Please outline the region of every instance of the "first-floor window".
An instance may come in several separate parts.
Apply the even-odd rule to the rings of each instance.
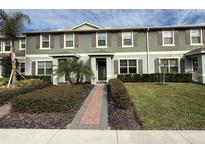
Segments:
[[[165,72],[166,73],[178,73],[178,59],[160,59],[160,63],[161,73]]]
[[[135,59],[130,59],[128,60],[120,60],[120,74],[136,74],[137,72],[137,60]]]
[[[52,62],[50,61],[39,61],[38,64],[38,75],[52,75]]]
[[[25,62],[21,62],[19,63],[18,64],[18,70],[22,73],[24,74],[25,72]]]

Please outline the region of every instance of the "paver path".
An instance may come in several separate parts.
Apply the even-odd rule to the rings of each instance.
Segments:
[[[11,109],[10,104],[6,104],[0,107],[0,118],[8,114],[9,114],[10,110]]]
[[[73,129],[106,129],[108,128],[107,103],[107,92],[106,85],[102,83],[101,84],[97,84],[92,90],[88,96],[80,109],[77,114],[73,121],[68,126],[68,128]]]

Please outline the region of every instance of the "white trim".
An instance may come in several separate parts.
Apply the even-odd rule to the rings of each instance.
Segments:
[[[25,50],[26,49],[26,38],[22,38],[20,38],[19,41],[19,50]],[[23,39],[25,40],[25,48],[21,48],[21,44],[22,40]]]
[[[12,45],[12,41],[10,41],[10,51],[5,51],[5,43],[6,39],[5,41],[0,41],[1,44],[1,48],[0,53],[11,53]]]
[[[50,34],[46,34],[44,35],[49,35],[49,47],[47,48],[43,48],[42,45],[42,35],[44,34],[41,34],[40,37],[40,50],[52,49],[50,47],[51,43],[50,45],[51,41],[50,38],[51,40]]]
[[[129,62],[127,64],[127,73],[121,73],[120,70],[120,60],[128,60],[126,61],[132,60],[136,60],[136,73],[130,73],[131,74],[139,74],[138,65],[138,59],[140,58],[120,58],[116,59],[118,60],[118,74],[124,75],[129,74]]]
[[[175,37],[174,30],[162,30],[162,46],[175,46]],[[164,32],[166,31],[171,31],[172,33],[172,44],[164,44]]]
[[[198,29],[190,29],[190,45],[193,46],[199,46],[203,45],[203,40],[202,29],[200,28]],[[193,45],[192,40],[192,35],[191,31],[194,30],[200,30],[200,42],[202,43],[194,43]]]
[[[107,48],[108,47],[107,44],[107,32],[96,32],[96,48]],[[98,33],[105,33],[105,46],[98,46]]]
[[[102,27],[97,26],[88,22],[84,22],[80,24],[71,28],[70,30],[73,30],[86,24],[91,26],[94,27],[99,28],[97,29],[102,29]]]
[[[64,33],[64,49],[75,49],[75,34],[73,33]],[[66,47],[66,34],[72,34],[73,36],[73,47]]]
[[[41,58],[44,57],[49,58],[51,56],[48,54],[32,54],[30,55],[26,54],[25,57],[32,58],[37,58],[35,57],[39,58],[37,57]]]
[[[129,47],[128,48],[130,47],[134,47],[133,35],[133,31],[129,31],[125,32],[120,32],[122,33],[121,37],[122,36],[121,40],[122,38],[122,47],[125,48]],[[131,36],[132,40],[132,45],[124,45],[124,33],[128,33],[126,32],[131,32],[132,38]]]

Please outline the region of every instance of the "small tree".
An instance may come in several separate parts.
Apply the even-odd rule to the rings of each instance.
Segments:
[[[12,44],[11,48],[11,52],[12,70],[12,85],[15,86],[16,84],[16,71],[16,56],[15,45],[15,41],[22,33],[23,32],[25,23],[30,23],[30,17],[18,11],[11,14],[7,14],[4,10],[0,10],[0,32],[7,38],[5,39],[11,40]]]
[[[94,77],[94,75],[90,65],[82,63],[84,62],[80,60],[68,60],[66,61],[61,61],[58,66],[59,67],[55,70],[55,74],[59,76],[57,77],[60,77],[64,75],[67,77],[71,85],[72,84],[77,83],[82,83],[84,79],[90,82]]]

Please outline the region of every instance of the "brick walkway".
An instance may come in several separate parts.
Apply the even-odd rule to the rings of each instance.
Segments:
[[[107,108],[107,94],[106,85],[104,84],[97,84],[92,90],[80,109],[77,114],[73,121],[68,126],[69,129],[107,129],[108,127]]]

